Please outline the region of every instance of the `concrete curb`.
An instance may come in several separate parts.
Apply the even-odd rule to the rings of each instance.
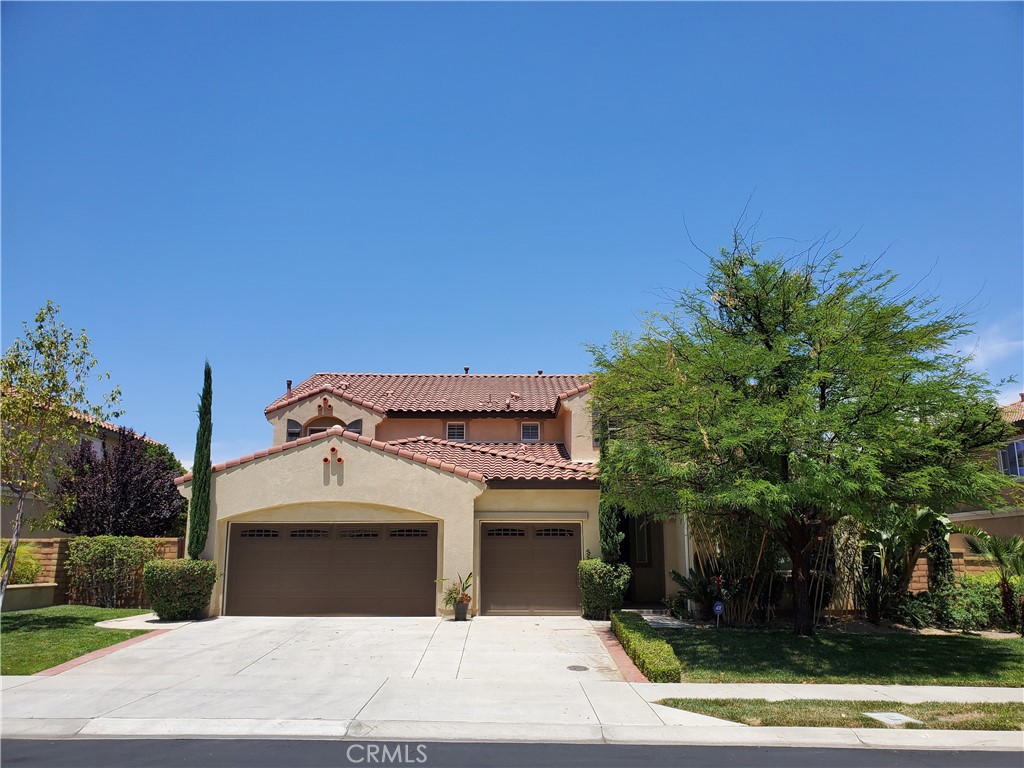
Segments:
[[[159,719],[99,718],[91,719],[5,719],[3,738],[242,738],[331,739],[354,741],[406,741],[529,742],[706,745],[980,751],[1020,751],[1024,746],[1024,734],[1018,731],[965,731],[817,728],[708,728],[689,726],[515,724],[503,723],[407,721],[255,719]]]

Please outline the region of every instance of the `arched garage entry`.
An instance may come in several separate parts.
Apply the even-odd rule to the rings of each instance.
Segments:
[[[438,523],[414,521],[389,523],[295,523],[231,522],[228,527],[225,608],[226,615],[280,615],[435,616],[438,537]]]

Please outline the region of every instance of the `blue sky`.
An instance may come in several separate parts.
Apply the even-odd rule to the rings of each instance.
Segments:
[[[689,286],[705,265],[683,228],[706,250],[725,243],[748,197],[761,235],[810,240],[830,230],[857,237],[843,250],[853,261],[874,258],[941,297],[943,305],[972,302],[979,332],[977,362],[995,378],[1022,376],[1024,267],[1024,66],[1021,3],[573,4],[73,4],[4,2],[2,10],[2,338],[5,348],[46,298],[61,304],[64,322],[88,330],[101,365],[124,390],[125,423],[166,443],[190,464],[203,360],[214,368],[215,461],[270,445],[263,409],[285,386],[320,371],[481,372],[588,371],[584,342],[605,342],[614,329],[635,330],[641,310],[658,307],[657,289]]]

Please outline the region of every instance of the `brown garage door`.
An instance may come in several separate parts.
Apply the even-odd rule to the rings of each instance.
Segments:
[[[543,614],[577,614],[580,610],[577,570],[581,549],[581,528],[579,524],[483,524],[481,534],[481,611],[491,615]]]
[[[233,615],[435,615],[437,524],[354,525],[306,524],[277,525],[232,523],[230,527],[226,591],[226,614]]]

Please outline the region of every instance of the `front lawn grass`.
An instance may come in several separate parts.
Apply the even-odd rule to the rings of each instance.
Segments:
[[[965,635],[926,635],[904,634],[867,635],[820,632],[815,637],[798,637],[787,631],[735,629],[680,629],[661,631],[682,663],[682,682],[742,683],[764,682],[781,683],[853,683],[921,685],[1024,686],[1024,638],[996,639]]]
[[[84,606],[62,605],[39,609],[11,612],[0,614],[0,671],[4,675],[30,675],[68,661],[95,650],[106,647],[145,633],[145,630],[120,630],[104,629],[93,626],[96,622],[150,612],[138,609],[107,609]]]
[[[1024,703],[950,703],[930,702],[907,704],[890,701],[852,701],[806,700],[769,701],[762,699],[673,699],[656,702],[663,705],[754,726],[769,726],[875,728],[902,728],[956,730],[992,730],[1009,731],[1024,730]],[[866,716],[863,712],[896,712],[920,721],[924,724],[911,723],[899,726],[891,726]]]

